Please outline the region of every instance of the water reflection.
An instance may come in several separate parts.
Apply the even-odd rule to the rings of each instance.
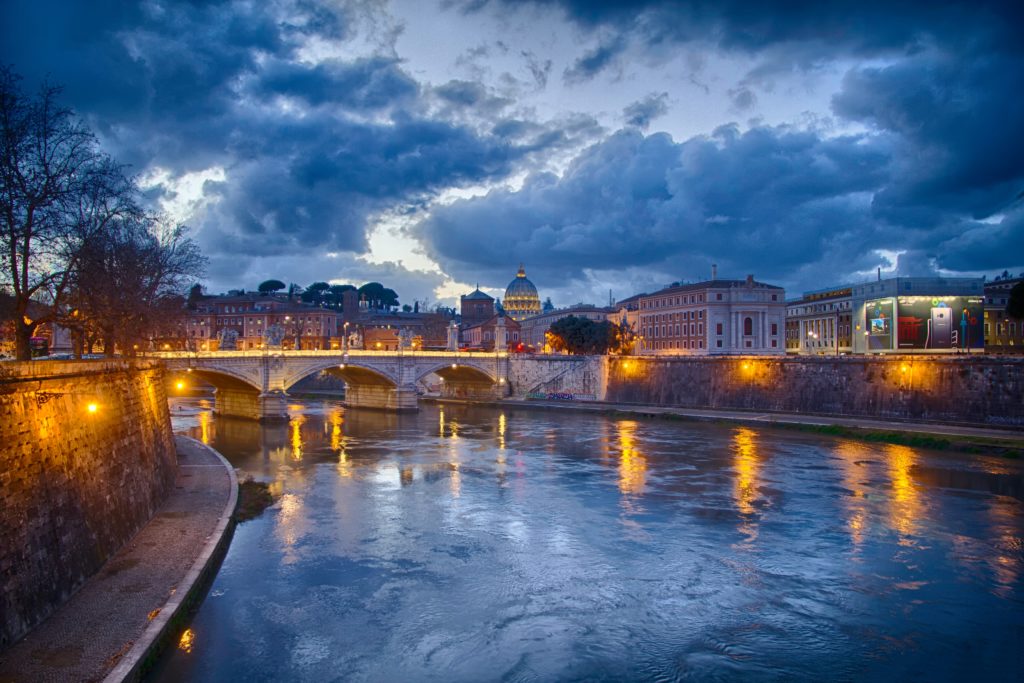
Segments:
[[[603,416],[446,406],[405,416],[305,404],[299,419],[270,426],[206,418],[205,435],[241,472],[269,482],[280,500],[259,519],[239,526],[214,586],[192,625],[197,637],[190,656],[175,648],[154,677],[159,680],[670,680],[875,680],[992,679],[1016,665],[1024,619],[1021,612],[1024,509],[1012,493],[1023,468],[1010,460],[997,467],[959,456],[761,429],[618,419]],[[202,412],[194,412],[186,426],[199,438],[204,433]]]
[[[637,422],[628,420],[618,421],[617,428],[619,451],[619,488],[622,493],[639,496],[643,493],[646,479],[647,461],[645,457],[636,447],[636,440]]]
[[[841,503],[845,509],[846,525],[854,546],[860,547],[868,530],[869,508],[866,496],[866,485],[864,481],[867,474],[864,468],[870,452],[867,445],[851,441],[840,441],[832,452],[837,456],[842,478],[842,486],[850,493],[842,498]]]
[[[211,431],[213,419],[212,416],[212,412],[204,410],[198,414],[199,428],[199,438],[203,444],[209,445],[211,442]]]
[[[289,418],[289,422],[291,450],[291,457],[298,461],[302,460],[303,454],[302,448],[303,444],[302,426],[306,421],[306,416],[299,412],[290,412]]]
[[[735,476],[733,488],[734,501],[740,516],[737,528],[744,537],[744,545],[751,545],[758,538],[758,523],[755,504],[758,498],[758,480],[759,460],[757,444],[757,431],[744,427],[739,427],[734,432],[733,438],[734,466]]]
[[[912,536],[916,531],[918,519],[921,513],[921,502],[911,472],[915,464],[916,454],[912,448],[895,444],[885,446],[885,456],[888,467],[892,492],[890,498],[890,526],[903,537],[902,542],[909,542],[906,537]]]

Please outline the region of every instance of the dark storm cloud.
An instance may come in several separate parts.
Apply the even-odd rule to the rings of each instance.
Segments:
[[[588,80],[614,63],[617,58],[626,48],[625,41],[617,38],[603,43],[576,60],[573,65],[565,70],[563,77],[567,83],[578,83]]]
[[[418,93],[418,84],[399,67],[397,60],[383,57],[360,58],[349,63],[338,60],[329,60],[313,66],[284,60],[277,60],[263,67],[253,86],[253,94],[259,97],[278,95],[295,97],[311,105],[334,104],[355,111],[381,109],[412,100]]]
[[[513,259],[528,260],[539,284],[583,277],[583,269],[621,269],[633,266],[651,266],[677,272],[684,267],[705,270],[703,263],[757,264],[765,276],[784,277],[807,262],[825,260],[849,266],[851,255],[885,247],[871,215],[870,196],[885,180],[890,159],[885,145],[864,136],[825,140],[812,133],[782,128],[758,128],[742,134],[729,125],[708,136],[677,143],[664,134],[645,136],[636,131],[622,131],[582,152],[562,177],[542,173],[529,177],[520,191],[501,190],[434,210],[421,229],[430,254],[452,271],[474,276],[488,273]],[[481,239],[481,225],[488,225],[491,238]]]
[[[891,185],[877,196],[878,211],[904,222],[933,223],[952,210],[982,219],[1004,209],[1024,187],[1024,97],[1024,55],[992,55],[982,59],[966,61],[943,55],[920,55],[884,68],[866,68],[847,72],[842,91],[833,98],[833,109],[839,115],[897,135],[901,142],[898,168]]]
[[[641,100],[628,105],[623,112],[624,118],[627,125],[635,126],[642,129],[646,129],[654,119],[664,115],[668,112],[668,92],[652,93]]]
[[[309,62],[298,53],[310,37],[325,41],[349,38],[356,29],[343,5],[286,0],[273,4],[226,1],[205,3],[152,2],[128,12],[118,3],[67,3],[21,3],[4,9],[2,58],[33,79],[49,71],[55,81],[69,83],[68,102],[91,121],[114,156],[140,170],[157,166],[173,175],[220,167],[227,179],[206,187],[219,200],[196,218],[199,240],[209,253],[280,254],[310,249],[365,251],[368,218],[377,212],[399,206],[419,207],[438,191],[507,175],[528,155],[565,142],[567,135],[548,125],[522,141],[478,132],[475,126],[449,118],[428,117],[422,89],[394,57],[379,55]],[[449,102],[496,110],[504,105],[476,83],[454,82],[437,90]]]

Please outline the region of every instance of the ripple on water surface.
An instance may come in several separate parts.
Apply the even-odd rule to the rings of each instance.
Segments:
[[[258,519],[240,526],[208,597],[193,621],[189,651],[176,650],[159,664],[154,680],[508,680],[797,680],[1013,678],[1024,664],[1021,570],[1024,564],[1020,463],[767,430],[544,412],[425,406],[412,417],[349,410],[327,403],[296,404],[286,425],[270,426],[213,418],[207,405],[192,400],[175,404],[174,423],[223,452],[242,473],[271,483],[279,502]]]

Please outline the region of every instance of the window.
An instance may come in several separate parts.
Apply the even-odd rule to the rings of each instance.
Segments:
[[[689,332],[692,337],[695,333],[695,325],[694,323],[690,323],[689,328]]]
[[[753,333],[753,322],[751,317],[745,317],[743,325],[743,334],[746,336],[751,336]],[[749,347],[749,341],[748,344]]]
[[[772,323],[771,326],[771,334],[772,336],[776,336],[778,332],[778,327],[777,323]]]
[[[771,342],[771,346],[774,348],[777,348],[777,340],[773,339]]]
[[[723,342],[720,338],[719,340],[717,340],[716,344],[718,348],[722,348],[723,344]]]
[[[721,301],[722,299],[722,294],[720,293],[716,293],[716,300]]]
[[[723,323],[719,322],[720,323],[716,323],[716,334],[718,335],[722,335],[723,333]],[[721,343],[719,343],[719,346],[721,346]]]
[[[702,320],[704,316],[704,312],[705,311],[702,310],[698,311],[698,319],[700,319]]]
[[[698,334],[702,336],[703,336],[704,332],[703,323],[698,323]]]
[[[1009,334],[1013,337],[1016,333],[1016,326],[1015,322],[1010,322],[1009,325]]]
[[[773,301],[777,301],[777,294],[772,294],[771,300]]]

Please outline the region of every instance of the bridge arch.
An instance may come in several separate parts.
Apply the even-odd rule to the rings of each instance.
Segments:
[[[241,391],[250,391],[257,394],[261,392],[261,387],[254,383],[252,379],[240,373],[223,368],[211,367],[195,367],[187,369],[172,367],[171,372],[177,375],[187,373],[196,376],[212,385],[217,389],[225,389]]]
[[[286,391],[300,381],[317,373],[326,371],[343,379],[348,387],[356,385],[363,385],[397,387],[399,383],[386,371],[376,367],[372,367],[359,361],[354,362],[342,361],[336,358],[331,360],[314,363],[300,369],[285,378],[283,382],[283,389]]]
[[[456,362],[434,363],[422,368],[418,368],[417,382],[432,373],[438,376],[442,381],[441,396],[448,398],[481,399],[493,399],[500,394],[499,384],[500,380],[495,378],[489,371],[470,363]]]

